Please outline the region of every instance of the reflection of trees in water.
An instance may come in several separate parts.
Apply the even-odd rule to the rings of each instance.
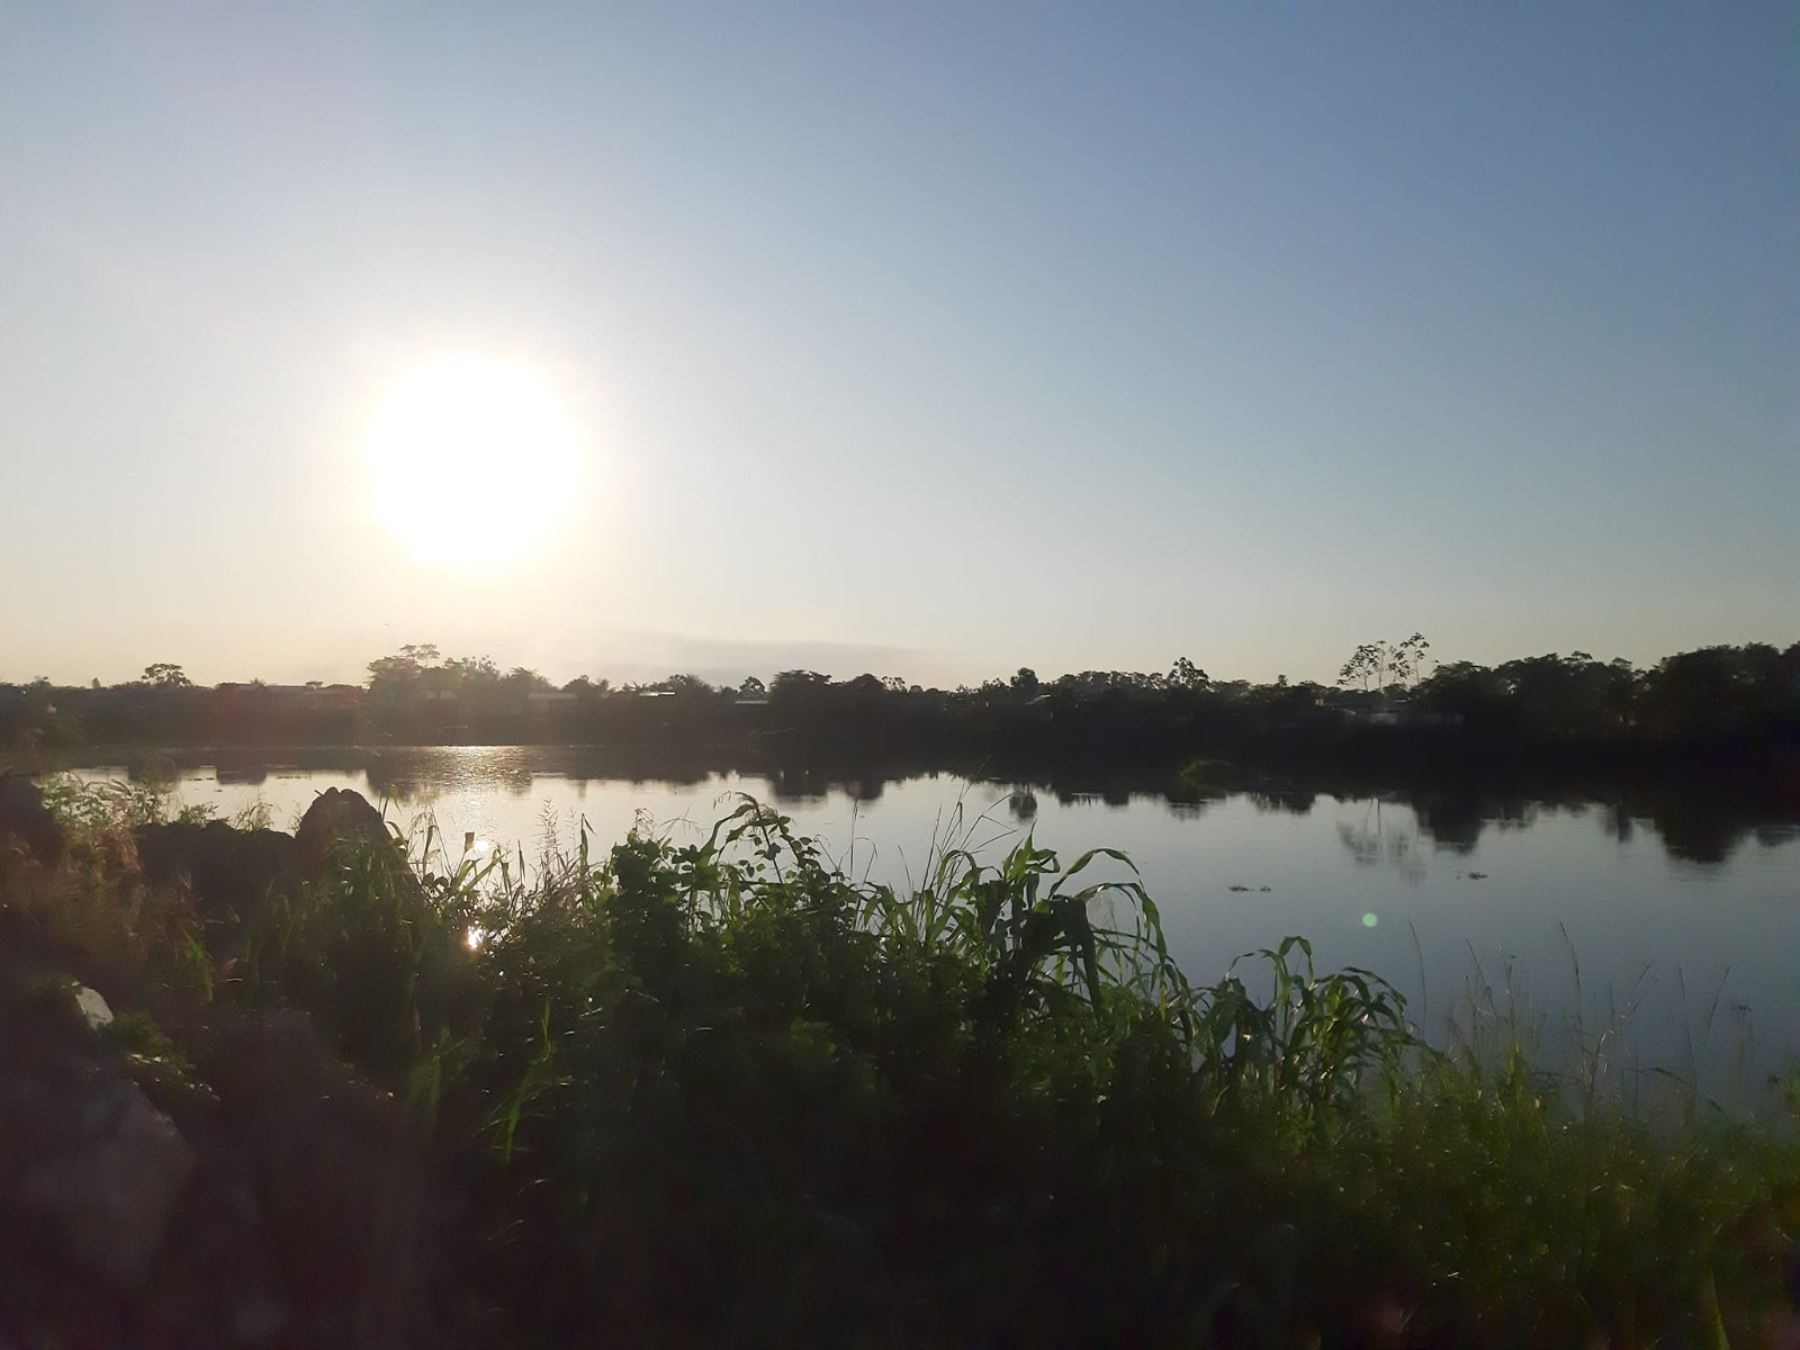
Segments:
[[[552,746],[494,747],[299,747],[279,752],[186,751],[130,754],[122,762],[129,780],[142,786],[170,782],[183,770],[212,768],[221,784],[260,787],[274,771],[366,775],[368,795],[417,812],[466,788],[497,789],[519,798],[537,790],[544,775],[566,778],[579,795],[589,781],[694,787],[726,774],[743,773],[751,792],[781,806],[816,804],[840,792],[859,802],[878,802],[890,785],[952,777],[960,784],[964,773],[918,760],[810,763],[763,752],[643,745],[634,747]],[[1492,785],[1437,779],[1387,798],[1413,808],[1410,823],[1385,818],[1338,828],[1345,847],[1360,861],[1395,865],[1416,875],[1433,847],[1467,855],[1486,829],[1523,830],[1538,822],[1544,811],[1593,811],[1603,830],[1622,843],[1633,842],[1641,825],[1650,824],[1669,857],[1718,865],[1753,835],[1762,847],[1781,847],[1800,838],[1791,810],[1748,787],[1735,793],[1728,779],[1588,780],[1569,776]],[[1066,807],[1101,804],[1116,810],[1148,799],[1178,819],[1196,819],[1214,802],[1241,797],[1257,812],[1306,815],[1321,791],[1347,803],[1374,798],[1378,785],[1326,772],[1259,773],[1247,770],[1236,781],[1199,785],[1177,773],[1137,773],[1113,767],[1020,766],[989,778],[977,771],[970,780],[994,791],[984,806],[1004,805],[1014,823],[1030,823],[1046,799]]]
[[[371,756],[363,766],[371,794],[378,798],[405,805],[421,804],[434,800],[437,795],[422,772],[421,756],[414,754],[391,753]]]
[[[369,756],[363,767],[373,794],[408,807],[430,805],[449,793],[476,786],[497,788],[517,798],[530,792],[536,775],[531,758],[516,748],[468,750],[459,748],[382,752]]]
[[[860,803],[874,803],[879,801],[885,792],[886,780],[873,776],[859,778],[845,785],[844,790],[854,800]]]
[[[1426,874],[1427,861],[1415,815],[1408,811],[1405,819],[1389,819],[1399,813],[1385,809],[1379,798],[1366,803],[1363,818],[1360,822],[1338,821],[1337,830],[1340,840],[1359,866],[1391,865],[1410,883],[1419,883]]]
[[[1479,793],[1464,791],[1447,792],[1410,794],[1409,800],[1415,816],[1437,847],[1460,854],[1473,852],[1493,807]]]
[[[1316,794],[1310,792],[1266,791],[1252,791],[1245,794],[1255,810],[1261,813],[1289,814],[1303,816],[1310,814],[1316,800]]]
[[[127,779],[130,783],[150,787],[162,788],[171,786],[179,779],[180,769],[173,757],[156,754],[150,754],[133,758],[125,766]]]
[[[1627,795],[1623,807],[1639,820],[1648,818],[1670,856],[1684,861],[1708,864],[1723,863],[1751,836],[1777,844],[1800,836],[1800,822],[1766,805],[1739,800],[1720,792],[1693,791],[1676,784],[1661,784],[1646,793]]]
[[[1558,801],[1545,803],[1510,792],[1487,791],[1465,784],[1444,788],[1414,789],[1405,795],[1423,832],[1437,849],[1464,855],[1472,853],[1485,830],[1491,828],[1504,832],[1527,830],[1538,822],[1542,808],[1586,810],[1585,803]]]
[[[877,803],[884,794],[890,780],[877,776],[847,776],[834,772],[788,766],[775,770],[764,780],[770,798],[777,804],[815,804],[836,792],[859,804]]]
[[[1487,799],[1487,824],[1500,832],[1518,832],[1527,830],[1537,823],[1540,817],[1540,803],[1510,795],[1495,795]]]
[[[831,787],[830,779],[825,773],[801,767],[784,766],[773,771],[765,780],[770,797],[776,804],[791,805],[816,803],[826,797]]]
[[[909,779],[872,774],[848,774],[837,768],[827,769],[804,765],[784,764],[767,771],[762,780],[763,790],[775,804],[816,804],[836,792],[858,804],[871,804],[880,801],[890,784],[905,782]],[[752,788],[752,794],[756,795],[760,789]]]
[[[1068,807],[1083,807],[1103,804],[1104,799],[1100,793],[1089,791],[1071,791],[1055,791],[1055,798],[1059,806]]]
[[[448,785],[435,782],[428,782],[377,770],[372,767],[366,772],[370,794],[376,800],[389,802],[408,807],[421,807],[433,804],[442,796]]]
[[[217,781],[222,785],[261,786],[267,781],[269,771],[266,764],[258,764],[249,766],[221,764],[213,766]]]
[[[1750,834],[1774,846],[1800,837],[1800,825],[1790,820],[1771,820],[1747,803],[1681,785],[1665,784],[1600,794],[1571,789],[1526,795],[1516,790],[1488,791],[1470,787],[1413,791],[1406,796],[1422,829],[1438,847],[1465,854],[1472,851],[1484,830],[1524,831],[1544,821],[1546,814],[1593,815],[1607,835],[1625,845],[1635,840],[1639,825],[1648,820],[1670,858],[1709,865],[1724,863]],[[1369,842],[1360,836],[1344,841],[1360,857],[1369,851]]]
[[[1680,810],[1670,810],[1666,803],[1652,818],[1669,856],[1685,861],[1713,864],[1724,862],[1748,832],[1748,825],[1725,812],[1707,804],[1693,803]]]
[[[1774,848],[1800,841],[1800,824],[1785,822],[1783,823],[1768,823],[1757,826],[1754,832],[1758,844],[1765,848]]]
[[[1604,809],[1598,813],[1604,833],[1622,844],[1629,844],[1634,840],[1636,829],[1636,821],[1623,801],[1605,803]]]
[[[1527,796],[1517,791],[1495,792],[1468,788],[1410,793],[1408,797],[1424,827],[1441,846],[1469,852],[1485,828],[1519,832],[1540,823],[1547,814],[1593,815],[1607,835],[1624,845],[1635,841],[1639,825],[1648,820],[1670,858],[1705,864],[1723,864],[1750,833],[1775,844],[1800,836],[1800,825],[1788,820],[1767,820],[1767,812],[1725,794],[1672,784],[1636,785],[1603,793],[1566,789]]]
[[[1077,791],[1056,791],[1053,795],[1059,806],[1086,807],[1101,805],[1111,809],[1121,809],[1129,806],[1133,795],[1124,789],[1108,789]]]
[[[1673,784],[1660,784],[1645,788],[1635,788],[1607,803],[1602,815],[1605,827],[1621,842],[1631,841],[1639,824],[1648,820],[1668,855],[1678,860],[1711,865],[1722,863],[1750,836],[1771,847],[1800,837],[1800,825],[1790,819],[1772,818],[1773,812],[1722,794],[1700,791]]]

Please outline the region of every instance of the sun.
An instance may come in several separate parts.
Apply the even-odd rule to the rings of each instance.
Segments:
[[[567,510],[582,461],[574,423],[550,382],[528,366],[482,357],[454,355],[409,370],[386,390],[371,419],[365,449],[371,480],[373,508],[383,523],[420,561],[466,573],[490,572],[531,552]]]

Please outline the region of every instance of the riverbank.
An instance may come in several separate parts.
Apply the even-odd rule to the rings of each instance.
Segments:
[[[323,1150],[247,1169],[277,1250],[282,1287],[269,1294],[292,1343],[347,1343],[343,1324],[309,1320],[336,1305],[392,1343],[563,1343],[604,1332],[627,1343],[745,1342],[1339,1345],[1779,1344],[1800,1214],[1800,1152],[1785,1125],[1735,1118],[1677,1089],[1621,1080],[1598,1050],[1572,1075],[1532,1063],[1498,1009],[1472,1010],[1464,1044],[1443,1055],[1417,1044],[1403,999],[1373,974],[1316,975],[1297,941],[1212,987],[1192,988],[1168,958],[1152,898],[1128,884],[1089,892],[1090,871],[1027,847],[991,864],[945,851],[910,893],[850,883],[774,815],[748,805],[704,842],[680,847],[639,836],[603,854],[586,838],[524,886],[502,862],[401,854],[344,793],[295,834],[153,823],[143,801],[13,829],[0,903],[36,978],[65,973],[154,1024],[196,1090],[178,1101],[141,1088],[188,1139],[215,1130],[239,1149],[266,1132],[227,1123],[284,1118],[281,1092],[361,1104]],[[119,1318],[146,1318],[143,1292],[186,1277],[176,1199],[164,1219],[169,1247],[113,1293]],[[394,1231],[417,1236],[406,1267],[322,1259],[334,1245]],[[341,1198],[309,1213],[261,1195],[279,1177]],[[92,1257],[42,1214],[35,1228],[74,1272]],[[247,1038],[265,1077],[246,1087],[228,1049]],[[104,1046],[126,1078],[141,1051]],[[323,1184],[348,1163],[354,1186]]]

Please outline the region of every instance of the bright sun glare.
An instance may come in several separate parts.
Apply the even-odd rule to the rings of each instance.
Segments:
[[[389,388],[374,414],[366,444],[375,510],[387,527],[422,561],[466,572],[487,572],[530,551],[571,500],[580,458],[577,434],[567,411],[549,383],[528,367],[475,356],[440,359],[410,371]]]

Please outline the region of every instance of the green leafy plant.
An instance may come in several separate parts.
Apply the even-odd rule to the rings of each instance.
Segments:
[[[1220,981],[1193,986],[1168,955],[1159,911],[1125,856],[1102,849],[1065,863],[1029,837],[995,857],[953,819],[913,887],[858,882],[778,813],[746,798],[698,842],[678,843],[646,825],[602,852],[579,823],[567,850],[549,836],[540,857],[450,858],[435,830],[342,843],[315,880],[256,914],[221,1002],[304,1007],[344,1057],[429,1122],[440,1161],[479,1197],[481,1296],[504,1313],[510,1343],[567,1344],[604,1329],[633,1343],[1456,1346],[1756,1344],[1787,1305],[1783,1281],[1800,1225],[1800,1146],[1790,1125],[1677,1098],[1669,1108],[1600,1058],[1606,1037],[1588,1037],[1572,1070],[1544,1065],[1524,1023],[1486,989],[1436,1049],[1421,1040],[1398,991],[1368,970],[1318,971],[1301,937],[1241,958]],[[204,934],[183,911],[138,900],[132,930],[148,971],[185,998],[203,998]],[[93,866],[96,924],[126,915]],[[130,1052],[167,1060],[151,1041]]]

